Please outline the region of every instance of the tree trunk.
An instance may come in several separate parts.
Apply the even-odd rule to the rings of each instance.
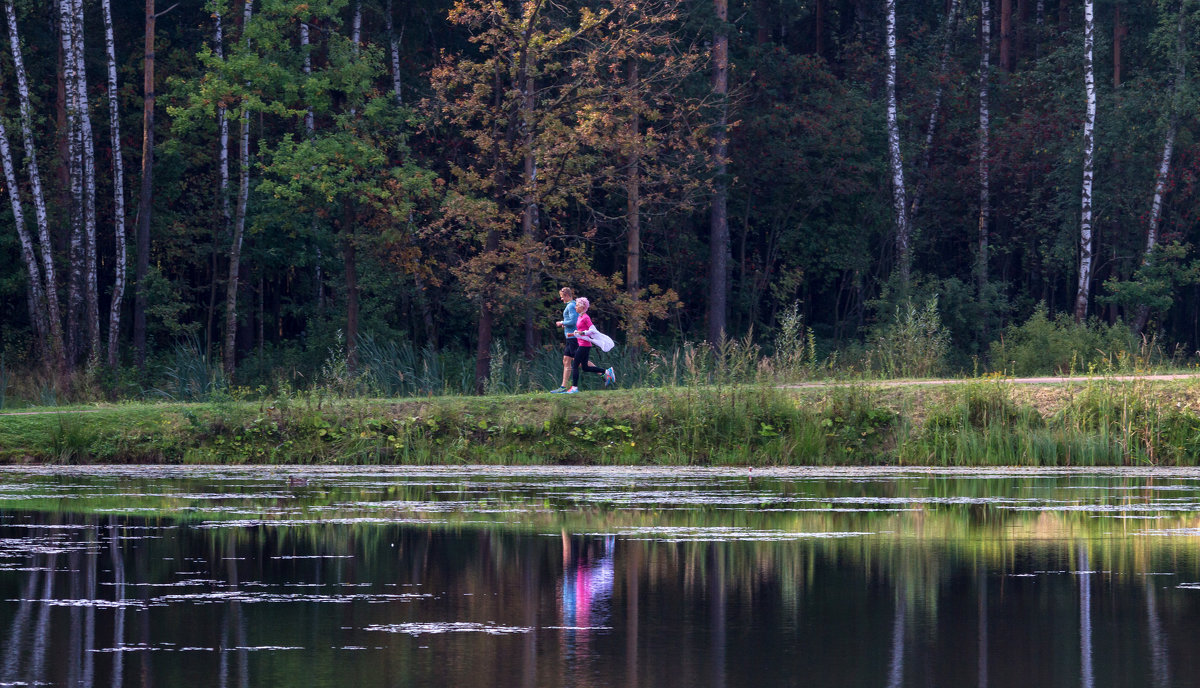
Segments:
[[[249,161],[250,151],[249,130],[250,120],[248,102],[243,101],[240,122],[240,172],[239,187],[233,226],[233,235],[230,246],[228,278],[226,292],[225,340],[223,350],[223,367],[227,379],[232,380],[236,362],[237,306],[240,261],[248,199],[250,168]],[[251,19],[253,0],[245,0],[243,15],[243,40],[248,50],[249,40],[246,30]]]
[[[226,106],[218,103],[217,114],[219,138],[218,169],[219,173],[218,202],[221,209],[221,224],[214,236],[210,260],[210,270],[208,318],[206,330],[206,355],[212,351],[213,337],[218,299],[218,255],[228,238],[232,222],[232,212],[229,194],[230,171],[229,166],[229,125]],[[225,60],[222,14],[216,10],[213,14],[214,24],[214,52],[220,60]],[[302,24],[302,30],[308,27]]]
[[[534,151],[536,133],[533,121],[533,111],[535,106],[533,77],[526,72],[521,82],[523,84],[522,113],[523,142],[525,150],[523,172],[522,235],[530,250],[538,237],[539,219],[537,193],[537,163]],[[525,262],[525,273],[524,295],[526,303],[524,317],[524,355],[526,359],[532,359],[535,352],[535,332],[532,301],[538,278],[536,274],[536,264],[532,256],[527,256]],[[527,68],[527,64],[523,60],[522,65]]]
[[[1012,0],[1001,0],[1001,23],[999,55],[1000,68],[1010,73],[1013,69],[1012,38],[1012,17],[1013,13]],[[983,22],[990,22],[990,16],[984,16]]]
[[[358,367],[357,345],[359,317],[359,295],[358,290],[355,233],[355,219],[348,201],[344,210],[342,233],[342,244],[343,262],[346,284],[346,306],[347,310],[346,339],[347,365],[352,373],[356,372]]]
[[[1081,199],[1080,261],[1078,285],[1075,303],[1075,318],[1078,323],[1086,320],[1094,255],[1093,220],[1093,164],[1095,144],[1094,133],[1096,114],[1096,99],[1093,51],[1094,39],[1094,0],[1084,0],[1084,34],[1085,38],[1084,67],[1086,102],[1086,112],[1083,131],[1083,177]]]
[[[13,0],[6,0],[5,5],[8,20],[9,38],[18,88],[22,137],[26,155],[26,168],[29,174],[37,227],[43,280],[42,291],[44,296],[48,328],[50,358],[46,361],[60,371],[64,364],[63,335],[56,274],[47,212],[34,139],[29,90],[20,42]]]
[[[824,31],[826,4],[826,0],[816,0],[815,19],[815,51],[818,56],[824,56]]]
[[[136,243],[137,249],[137,262],[135,270],[135,298],[133,332],[136,366],[144,370],[146,354],[146,313],[147,303],[146,284],[149,262],[151,217],[153,202],[154,126],[155,82],[154,76],[155,56],[154,48],[155,20],[155,0],[146,0],[145,5],[143,129],[141,175]]]
[[[118,360],[118,350],[121,308],[125,286],[126,252],[124,192],[124,174],[121,147],[117,73],[113,24],[110,0],[103,0],[102,5],[105,27],[108,74],[108,92],[113,172],[115,261],[114,266],[114,284],[110,305],[107,350],[107,362],[110,367],[116,367]]]
[[[1180,95],[1185,83],[1186,73],[1186,55],[1187,39],[1185,13],[1181,6],[1178,22],[1176,61],[1176,73],[1172,88],[1171,110],[1159,165],[1157,170],[1155,184],[1147,225],[1146,245],[1142,265],[1147,266],[1153,259],[1153,254],[1157,244],[1159,226],[1161,219],[1163,199],[1170,174],[1174,143],[1178,132],[1181,106]],[[1143,304],[1139,306],[1134,326],[1135,333],[1141,334],[1145,329],[1149,316],[1149,307]]]
[[[8,142],[8,134],[2,118],[0,118],[0,162],[3,168],[4,180],[8,190],[14,222],[21,248],[21,254],[29,276],[29,314],[37,337],[40,354],[49,361],[49,326],[42,305],[45,301],[43,290],[44,282],[41,269],[37,260],[32,241],[26,226],[12,154]]]
[[[897,68],[896,41],[896,0],[886,0],[887,14],[887,124],[889,147],[889,155],[893,192],[893,205],[896,213],[895,222],[895,237],[896,263],[899,279],[899,289],[907,295],[910,278],[910,229],[900,141],[898,118],[898,106],[896,92]]]
[[[70,215],[68,307],[67,316],[67,360],[72,369],[78,361],[83,345],[80,340],[79,318],[84,302],[85,266],[85,254],[82,221],[83,215],[82,161],[79,91],[77,87],[78,76],[74,47],[75,36],[73,10],[73,0],[59,0],[59,19],[65,90],[64,97],[66,105],[67,127],[67,163],[71,202]]]
[[[1114,9],[1113,52],[1113,80],[1114,88],[1120,88],[1122,81],[1122,49],[1123,39],[1128,33],[1128,29],[1122,19],[1121,4],[1115,4]]]
[[[640,115],[635,108],[630,114],[629,126],[630,142],[630,152],[626,184],[627,206],[626,215],[628,235],[627,240],[626,285],[628,293],[636,297],[641,288],[640,267],[641,224],[640,219]],[[636,93],[639,86],[639,66],[636,58],[630,58],[627,67],[628,87],[632,93]]]
[[[385,11],[385,26],[389,42],[390,66],[393,90],[397,103],[402,103],[402,84],[400,72],[400,62],[399,57],[400,41],[394,30],[392,0],[386,0]]]
[[[728,291],[729,234],[727,212],[727,182],[728,70],[728,0],[714,0],[717,26],[715,30],[712,51],[712,88],[717,108],[717,120],[713,129],[714,187],[710,213],[710,257],[708,307],[708,339],[710,344],[715,344],[725,337]]]
[[[85,41],[83,0],[72,0],[73,29],[74,35],[72,43],[77,77],[75,84],[79,106],[79,134],[83,196],[85,297],[89,363],[97,361],[102,354],[97,267],[95,154],[88,95],[85,59]]]
[[[980,206],[978,226],[977,285],[977,298],[982,302],[988,281],[988,258],[990,207],[989,165],[990,159],[989,136],[989,115],[990,47],[991,33],[989,0],[982,0],[981,13],[981,50],[979,82],[979,196]],[[1006,5],[1010,0],[1002,0]],[[1004,52],[1002,47],[1002,62]],[[986,338],[986,324],[984,330]]]
[[[927,127],[924,146],[921,153],[920,173],[913,193],[908,215],[911,219],[916,217],[928,185],[934,138],[942,104],[950,50],[956,26],[958,14],[958,0],[951,0],[948,10],[934,96]]]

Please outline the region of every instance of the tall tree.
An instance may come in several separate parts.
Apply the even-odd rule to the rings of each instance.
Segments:
[[[951,0],[943,30],[942,48],[939,62],[935,89],[922,150],[918,178],[910,203],[909,218],[916,218],[930,179],[930,166],[934,148],[933,143],[941,112],[946,80],[949,64],[950,51],[957,23],[958,13],[958,0]]]
[[[109,311],[109,326],[107,346],[107,361],[109,366],[114,367],[118,364],[118,348],[122,301],[125,287],[126,253],[124,191],[124,172],[121,146],[119,101],[117,87],[117,69],[111,7],[110,0],[102,0],[102,6],[105,28],[107,62],[108,66],[108,91],[110,126],[110,139],[112,151],[113,183],[114,248],[115,252],[114,269],[114,282]]]
[[[18,88],[21,131],[34,207],[42,272],[44,282],[41,289],[45,299],[45,306],[48,324],[49,355],[45,360],[56,368],[61,370],[64,364],[64,346],[58,287],[46,206],[42,185],[36,145],[34,140],[29,88],[13,0],[5,0],[9,38]]]
[[[989,168],[990,163],[989,126],[990,111],[989,106],[990,58],[991,41],[990,0],[981,0],[981,54],[979,72],[979,192],[978,249],[976,275],[978,297],[982,300],[988,280],[988,253],[989,247],[990,197]]]
[[[135,363],[140,368],[144,368],[146,356],[146,331],[147,283],[149,265],[151,216],[153,204],[154,134],[155,100],[155,25],[156,19],[155,0],[145,0],[144,56],[143,63],[143,123],[141,173],[136,240],[137,261],[135,271],[135,300],[133,318],[133,344],[135,352]]]
[[[724,338],[726,330],[728,291],[729,233],[727,210],[728,183],[727,174],[729,47],[728,0],[714,0],[715,22],[712,51],[712,91],[717,112],[712,135],[713,145],[712,150],[714,169],[713,193],[710,210],[708,308],[708,340],[713,345]]]
[[[1074,313],[1076,321],[1082,322],[1087,316],[1094,255],[1093,218],[1093,192],[1096,106],[1095,75],[1093,54],[1094,38],[1094,0],[1084,0],[1084,68],[1086,111],[1083,127],[1083,178],[1081,190],[1081,214],[1078,282],[1075,300]]]
[[[0,165],[3,169],[4,180],[7,189],[21,250],[21,254],[28,273],[28,300],[29,315],[35,329],[43,355],[47,354],[49,326],[42,305],[45,301],[43,290],[44,281],[31,238],[26,226],[20,193],[20,186],[17,181],[12,154],[8,142],[8,134],[2,118],[0,118]]]
[[[251,95],[245,94],[241,103],[240,132],[239,186],[233,223],[233,235],[230,243],[228,261],[228,274],[226,286],[225,325],[223,353],[223,365],[226,378],[233,379],[236,363],[236,341],[238,321],[237,310],[240,265],[250,185],[250,106],[248,100]],[[245,0],[243,9],[242,42],[248,53],[251,47],[251,21],[253,13],[253,0]]]
[[[1000,33],[999,64],[1000,68],[1008,72],[1013,71],[1013,43],[1012,39],[1013,9],[1012,0],[1000,0]],[[990,17],[985,15],[982,19],[983,22],[990,22]]]
[[[1178,132],[1182,107],[1181,95],[1186,85],[1187,43],[1186,0],[1181,2],[1177,22],[1175,58],[1176,73],[1171,86],[1172,93],[1163,145],[1156,172],[1154,189],[1147,219],[1146,240],[1142,263],[1144,269],[1153,262],[1157,246],[1164,197],[1171,172],[1171,166],[1175,142]],[[1139,305],[1133,328],[1136,333],[1143,333],[1148,321],[1151,308],[1144,302]]]
[[[82,155],[79,90],[76,85],[79,78],[74,46],[75,37],[73,0],[59,0],[59,30],[64,90],[62,94],[65,105],[66,123],[66,165],[70,190],[70,205],[69,252],[68,257],[69,271],[67,304],[66,359],[69,366],[74,367],[83,349],[79,319],[83,308],[86,273],[83,222]]]
[[[85,33],[83,0],[72,0],[71,7],[72,54],[71,58],[75,63],[78,116],[79,158],[83,194],[84,282],[86,328],[88,336],[88,361],[98,361],[102,354],[97,265],[96,185],[94,141],[88,94],[85,54]]]
[[[210,262],[208,323],[206,329],[206,351],[211,351],[217,306],[218,280],[218,255],[224,252],[220,250],[228,239],[232,224],[232,209],[229,191],[230,181],[229,128],[228,109],[223,98],[217,103],[216,116],[218,127],[218,201],[221,211],[221,221],[219,229],[215,234]],[[214,41],[213,52],[217,59],[223,61],[225,57],[223,14],[224,8],[218,4],[213,7]],[[301,25],[307,36],[307,24]]]
[[[895,257],[899,288],[906,294],[910,281],[910,226],[900,140],[898,106],[896,88],[897,82],[896,0],[886,0],[886,52],[887,76],[886,81],[888,149],[891,174],[895,230]]]

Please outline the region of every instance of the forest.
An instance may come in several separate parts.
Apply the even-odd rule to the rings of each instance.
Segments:
[[[559,286],[590,297],[593,319],[633,358],[735,342],[768,356],[785,344],[799,349],[810,365],[894,374],[1082,369],[1096,360],[1193,362],[1200,343],[1200,179],[1200,0],[943,0],[218,0],[2,0],[6,38],[0,40],[0,336],[0,393],[17,376],[45,395],[128,397],[156,388],[187,397],[189,373],[206,385],[314,384],[405,356],[448,389],[483,392],[506,370],[547,360],[553,387],[561,345]]]

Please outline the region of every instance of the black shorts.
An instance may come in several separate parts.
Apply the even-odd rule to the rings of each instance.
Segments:
[[[565,339],[565,345],[563,351],[563,356],[569,358],[573,359],[579,347],[577,339],[573,337]]]

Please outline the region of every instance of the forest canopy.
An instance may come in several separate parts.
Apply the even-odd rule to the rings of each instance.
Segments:
[[[4,171],[0,234],[0,369],[25,370],[67,390],[79,372],[106,371],[110,396],[153,387],[186,348],[238,385],[328,375],[332,351],[350,374],[383,349],[454,353],[466,362],[460,389],[484,391],[498,366],[558,353],[561,285],[591,298],[593,318],[635,354],[730,339],[770,352],[797,331],[812,360],[837,354],[838,365],[902,374],[903,333],[943,346],[928,373],[979,370],[1044,372],[1075,356],[1151,347],[1178,362],[1200,347],[1200,269],[1194,248],[1200,229],[1200,0],[991,0],[930,3],[889,0],[540,0],[488,2],[481,0],[157,0],[5,0],[0,54],[0,156]],[[1061,357],[1047,356],[1050,341],[1070,341]]]

